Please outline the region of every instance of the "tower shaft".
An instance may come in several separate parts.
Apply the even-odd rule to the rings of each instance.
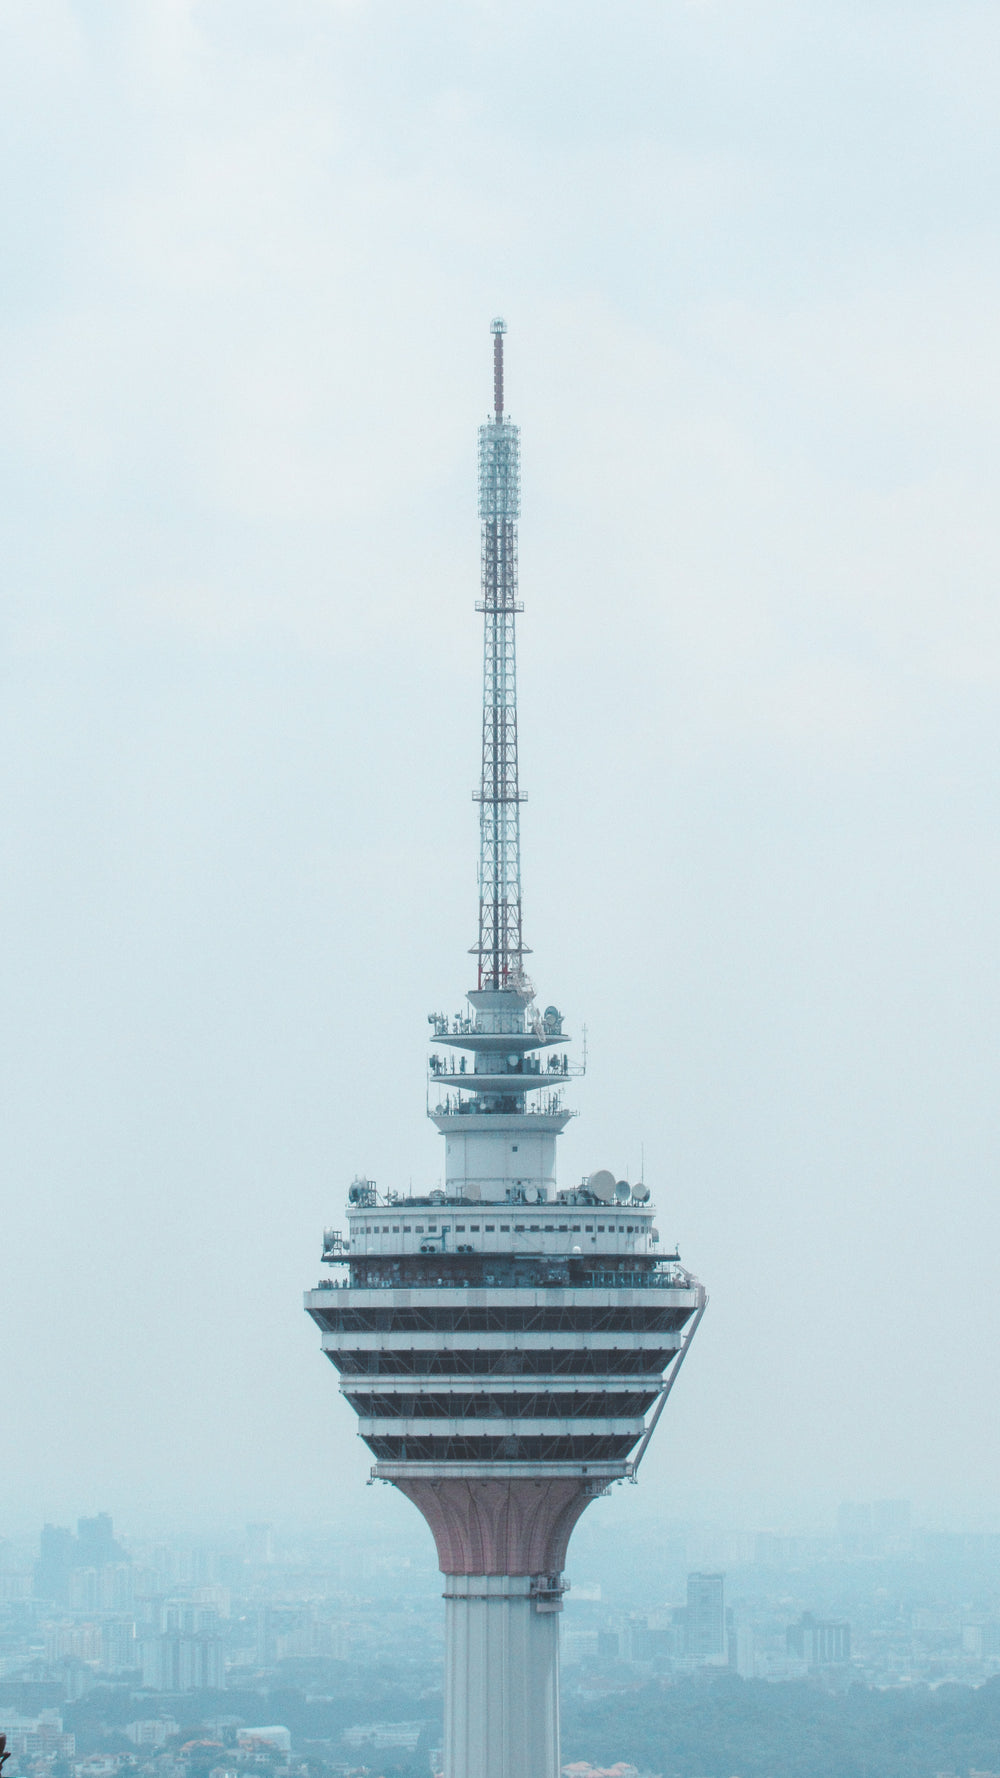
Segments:
[[[560,1770],[558,1615],[539,1608],[529,1576],[446,1577],[445,1593],[444,1773],[452,1778],[556,1778]]]

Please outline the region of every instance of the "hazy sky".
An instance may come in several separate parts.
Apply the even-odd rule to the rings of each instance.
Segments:
[[[644,1468],[645,1486],[601,1510],[688,1513],[714,1501],[760,1516],[769,1500],[910,1494],[924,1515],[990,1506],[999,1469],[997,1039],[1000,356],[1000,14],[993,0],[353,0],[0,0],[2,570],[0,750],[4,1428],[0,1528],[109,1507],[126,1526],[147,1516],[330,1517],[376,1505],[362,1487],[370,1461],[300,1303],[356,1171],[401,1189],[438,1183],[442,1142],[423,1117],[427,1011],[459,1008],[474,936],[479,669],[475,429],[490,403],[490,317],[508,318],[508,410],[523,426],[521,687],[526,929],[538,991],[587,1032],[589,1068],[560,1164],[564,1184],[601,1165],[637,1176],[642,1151],[662,1230],[709,1286],[711,1306]]]

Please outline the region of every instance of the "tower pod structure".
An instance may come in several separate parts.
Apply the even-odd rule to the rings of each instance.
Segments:
[[[372,1476],[393,1484],[420,1509],[434,1535],[446,1598],[444,1778],[560,1778],[558,1628],[569,1534],[588,1504],[617,1480],[634,1475],[705,1308],[705,1292],[675,1254],[662,1253],[649,1189],[600,1168],[573,1189],[558,1188],[556,1142],[573,1114],[564,1097],[575,1074],[558,1007],[539,1008],[524,966],[516,684],[517,538],[520,492],[520,431],[504,414],[504,322],[493,322],[494,411],[478,432],[484,653],[478,925],[475,986],[457,1015],[432,1014],[428,1112],[444,1140],[444,1188],[405,1196],[361,1178],[348,1190],[347,1233],[327,1231],[322,1259],[334,1272],[305,1299],[375,1463]]]

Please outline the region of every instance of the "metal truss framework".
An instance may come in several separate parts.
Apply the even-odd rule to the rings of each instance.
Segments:
[[[503,321],[492,323],[494,346],[494,417],[479,429],[479,508],[482,531],[482,599],[476,607],[484,613],[484,674],[481,784],[477,796],[480,806],[478,985],[482,990],[522,987],[523,959],[519,804],[524,799],[519,790],[516,683],[515,615],[522,607],[517,599],[517,521],[519,513],[519,429],[503,416]]]

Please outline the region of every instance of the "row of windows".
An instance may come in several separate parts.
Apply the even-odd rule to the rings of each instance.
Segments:
[[[579,1232],[582,1226],[584,1233],[594,1234],[595,1225],[567,1224],[558,1225],[524,1224],[482,1224],[478,1223],[460,1224],[455,1223],[454,1228],[455,1233],[478,1232],[492,1233],[499,1232],[537,1233],[542,1232]],[[398,1225],[366,1225],[363,1232],[372,1234],[427,1233],[433,1235],[452,1233],[452,1225],[431,1223],[425,1224]],[[645,1224],[629,1224],[596,1224],[597,1233],[645,1233]]]
[[[315,1319],[329,1331],[345,1333],[376,1332],[500,1333],[524,1331],[551,1332],[668,1332],[682,1328],[693,1310],[666,1306],[545,1308],[539,1307],[497,1307],[470,1309],[458,1305],[427,1308],[345,1308],[341,1310],[312,1311]]]
[[[504,1436],[500,1437],[366,1437],[365,1442],[376,1458],[385,1461],[460,1462],[521,1461],[577,1463],[624,1460],[637,1441],[638,1434],[571,1437]]]
[[[482,1375],[652,1376],[660,1373],[676,1353],[672,1350],[552,1350],[512,1351],[488,1349],[475,1351],[394,1351],[326,1353],[342,1376],[459,1376]]]
[[[655,1393],[594,1392],[536,1393],[526,1392],[485,1395],[441,1393],[435,1394],[349,1394],[347,1399],[360,1417],[380,1418],[493,1419],[598,1418],[611,1419],[632,1418],[642,1416],[655,1398]]]
[[[645,1288],[651,1286],[675,1287],[675,1280],[662,1273],[655,1262],[633,1257],[616,1259],[603,1254],[591,1256],[585,1261],[579,1256],[527,1257],[503,1254],[472,1255],[460,1253],[456,1256],[435,1254],[428,1259],[414,1256],[374,1256],[352,1261],[349,1282],[355,1288],[389,1287],[408,1288],[502,1288],[589,1287]]]

